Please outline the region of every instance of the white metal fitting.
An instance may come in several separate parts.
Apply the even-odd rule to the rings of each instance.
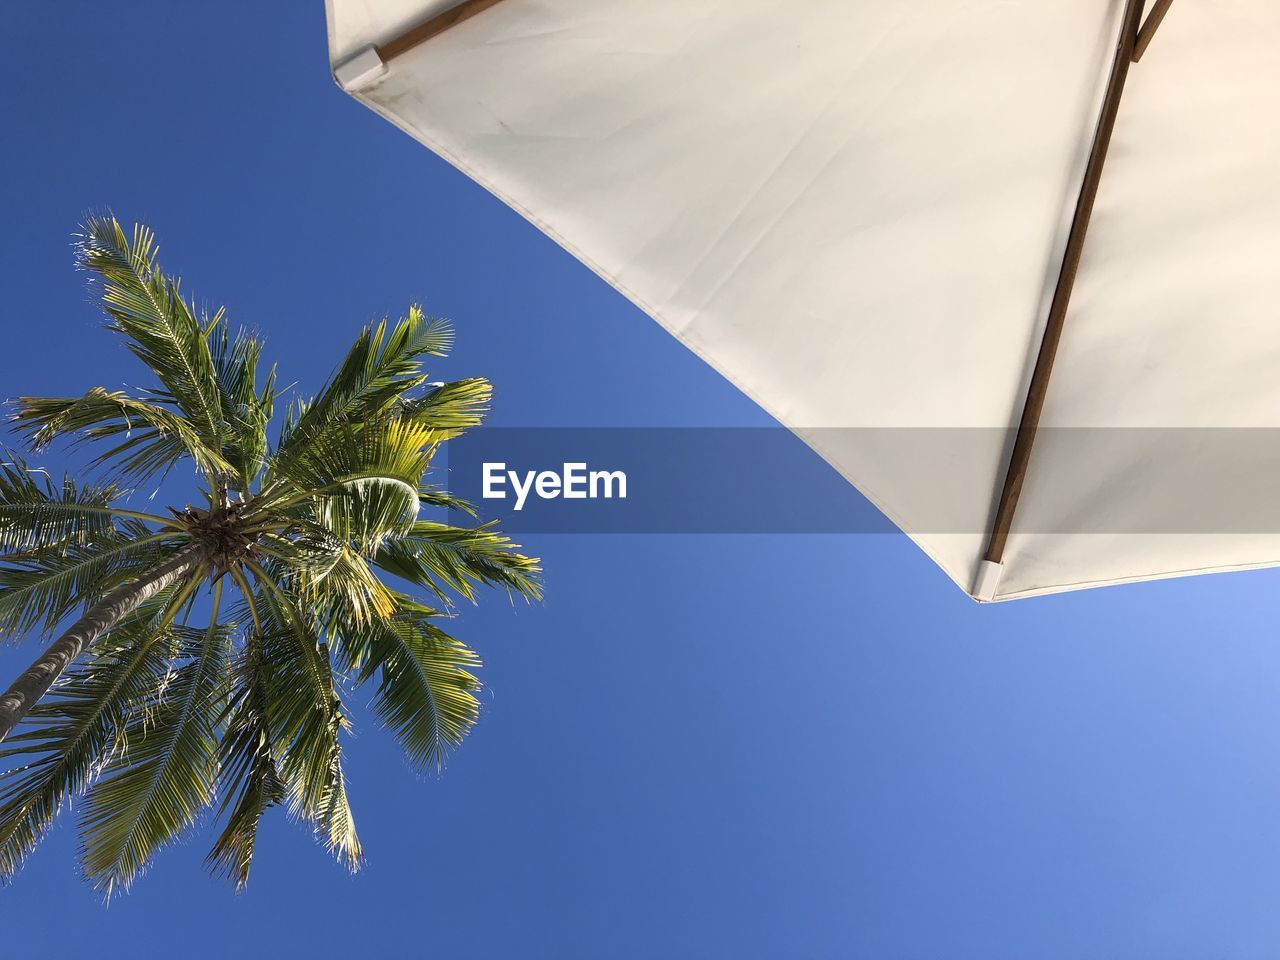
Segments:
[[[387,73],[387,66],[374,46],[369,46],[337,65],[334,69],[333,74],[339,86],[345,91],[351,93],[372,85]]]

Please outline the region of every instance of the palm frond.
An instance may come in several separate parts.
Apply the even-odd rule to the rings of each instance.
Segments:
[[[239,487],[247,492],[264,463],[269,447],[267,427],[274,413],[276,370],[271,368],[262,387],[258,387],[258,369],[263,348],[263,340],[241,330],[234,337],[220,311],[213,319],[209,336],[224,421],[229,427],[222,451],[223,458],[234,467]]]
[[[434,385],[432,389],[419,398],[406,400],[400,408],[400,414],[451,437],[469,428],[480,425],[488,412],[492,394],[492,387],[488,380],[481,378],[473,378]]]
[[[86,221],[80,247],[81,264],[102,278],[102,303],[113,321],[113,328],[124,336],[127,345],[163,385],[165,397],[185,416],[208,449],[221,450],[225,429],[214,361],[204,330],[191,305],[181,295],[179,281],[165,274],[157,262],[158,251],[151,230],[138,224],[129,238],[114,217],[92,217]]]
[[[171,653],[167,632],[159,630],[174,593],[172,588],[150,600],[108,634],[96,650],[74,667],[56,689],[56,696],[39,703],[0,751],[0,759],[21,761],[19,765],[0,774],[0,878],[14,875],[69,797],[84,789],[117,746],[117,734],[134,705],[145,701],[162,682]]]
[[[107,763],[102,779],[89,787],[81,820],[81,863],[86,876],[108,899],[116,891],[126,891],[157,851],[178,837],[213,800],[218,768],[218,741],[226,704],[233,624],[218,623],[220,585],[215,587],[214,610],[206,630],[179,628],[181,662],[146,704],[135,706],[123,735],[126,746]]]
[[[397,738],[410,761],[422,769],[441,769],[449,750],[459,745],[478,720],[479,704],[476,695],[481,685],[473,672],[482,665],[475,652],[434,625],[435,612],[403,598],[396,616],[347,627],[341,634],[341,647],[347,652],[361,684],[377,674],[379,681],[373,704],[376,712]]]
[[[388,329],[387,320],[364,328],[341,364],[312,402],[297,405],[286,422],[278,447],[277,458],[282,465],[302,454],[319,437],[334,425],[359,424],[383,415],[403,401],[408,392],[422,385],[427,378],[420,365],[425,356],[445,356],[452,344],[453,337],[451,325],[441,318],[427,318],[415,304],[407,316]]]
[[[478,512],[474,504],[464,499],[454,495],[447,490],[437,485],[423,483],[419,489],[419,501],[424,506],[456,511],[473,518],[477,517]]]
[[[222,802],[218,814],[227,818],[225,826],[206,858],[205,865],[213,875],[229,878],[240,892],[247,886],[256,844],[258,826],[265,811],[286,799],[286,789],[277,772],[270,731],[268,686],[272,668],[263,655],[262,634],[256,630],[250,631],[248,642],[233,671],[233,687],[227,727],[220,749]]]
[[[306,524],[301,535],[295,538],[267,535],[261,548],[277,559],[288,572],[288,579],[307,607],[322,613],[319,619],[327,626],[348,622],[364,623],[373,618],[390,616],[396,607],[393,594],[370,567],[367,561],[346,542],[332,535],[324,528],[314,524]]]
[[[114,586],[141,573],[182,549],[185,541],[169,532],[153,533],[136,521],[126,520],[109,533],[103,533],[87,544],[65,542],[60,549],[15,556],[0,562],[0,636],[19,635],[35,627],[47,634],[74,610],[91,604]]]
[[[290,502],[311,501],[314,505],[315,521],[340,540],[358,543],[362,549],[372,549],[386,537],[405,532],[417,516],[419,505],[419,484],[430,463],[439,438],[431,428],[402,418],[390,417],[360,426],[346,425],[328,430],[310,444],[304,454],[284,463],[272,462],[270,479],[289,495]]]
[[[501,586],[529,599],[541,599],[540,568],[537,560],[515,552],[520,546],[498,532],[492,522],[473,528],[457,527],[431,521],[417,520],[405,535],[384,541],[372,558],[375,565],[416,585],[427,587],[443,599],[448,599],[446,590],[451,590],[474,602],[476,585]]]
[[[287,791],[290,815],[312,824],[328,849],[351,869],[359,868],[361,850],[347,797],[339,734],[348,724],[332,669],[328,650],[314,630],[314,623],[302,614],[286,591],[269,572],[250,564],[261,589],[254,599],[263,627],[262,645],[264,657],[272,666],[265,688],[271,745],[276,755],[276,770]]]
[[[42,449],[59,437],[72,436],[78,444],[124,438],[96,458],[92,466],[110,466],[137,482],[167,471],[184,458],[190,458],[207,477],[233,469],[218,445],[210,440],[182,414],[158,404],[131,397],[120,391],[110,392],[101,387],[94,387],[80,397],[56,398],[21,397],[16,401],[15,429],[27,438],[34,449]]]
[[[92,543],[97,537],[112,535],[115,517],[125,514],[110,506],[122,493],[112,485],[81,485],[68,475],[57,488],[44,471],[33,469],[16,453],[0,448],[0,529],[0,555],[27,554]]]

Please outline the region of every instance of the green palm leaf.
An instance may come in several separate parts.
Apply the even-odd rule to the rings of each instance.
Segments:
[[[415,304],[406,317],[390,328],[385,320],[375,326],[364,328],[342,363],[314,400],[296,406],[281,436],[277,458],[284,463],[303,452],[330,427],[342,424],[359,424],[382,414],[405,401],[407,393],[423,384],[427,377],[419,365],[424,356],[445,356],[454,341],[451,326],[443,319],[426,317]]]
[[[38,705],[0,753],[0,758],[21,763],[0,775],[0,878],[13,875],[37,843],[66,799],[87,787],[98,769],[117,749],[117,733],[135,705],[145,702],[162,681],[172,651],[165,631],[157,629],[172,598],[169,593],[148,602],[113,631],[94,654],[79,664],[59,687],[57,696]]]
[[[106,896],[129,887],[156,851],[178,837],[213,799],[218,767],[218,742],[227,694],[231,626],[217,623],[219,587],[214,603],[213,619],[205,631],[180,630],[179,658],[183,661],[140,709],[136,708],[123,735],[126,746],[107,763],[103,778],[87,791],[81,831],[82,865],[87,878]]]
[[[181,541],[174,539],[172,532],[152,533],[140,524],[125,521],[121,528],[99,536],[91,544],[65,543],[60,550],[15,556],[7,562],[0,562],[0,636],[15,635],[37,628],[47,634],[74,610],[95,600],[118,583],[152,567],[181,548]]]
[[[262,549],[279,561],[297,592],[310,608],[320,613],[319,618],[327,630],[346,622],[364,623],[374,618],[391,616],[395,608],[394,596],[359,552],[320,525],[307,523],[301,536],[291,539],[275,536],[265,537]]]
[[[420,398],[407,400],[400,409],[399,414],[445,434],[453,435],[480,424],[488,411],[492,393],[491,383],[481,378],[473,378],[435,385]]]
[[[73,477],[65,476],[59,488],[55,487],[47,475],[28,466],[18,454],[0,448],[0,552],[0,556],[26,555],[72,545],[88,545],[99,537],[113,535],[115,517],[143,518],[147,515],[114,508],[112,504],[124,493],[119,488],[109,485],[79,484]]]
[[[363,549],[374,548],[388,537],[407,531],[418,514],[420,480],[427,470],[440,438],[432,428],[401,417],[388,417],[360,425],[341,425],[313,439],[304,451],[287,460],[274,462],[267,468],[286,505],[309,502],[314,505],[315,521],[342,541],[355,541]],[[262,509],[280,508],[267,497]]]
[[[221,454],[224,460],[233,467],[240,489],[247,491],[263,465],[269,446],[267,427],[274,414],[276,369],[271,368],[262,387],[258,388],[258,369],[264,345],[261,339],[243,332],[233,336],[223,315],[219,313],[214,319],[213,328],[209,336],[216,373],[223,419],[229,427]]]
[[[231,467],[216,443],[207,438],[182,415],[157,404],[130,397],[122,392],[110,392],[95,386],[81,397],[65,398],[19,397],[14,421],[17,430],[27,436],[34,449],[43,449],[57,437],[72,436],[79,443],[120,440],[97,457],[92,466],[112,465],[122,474],[139,481],[167,471],[184,458],[189,458],[208,476],[231,471]]]
[[[206,335],[191,306],[181,296],[179,282],[159,269],[154,235],[146,227],[136,226],[130,239],[116,219],[96,217],[87,220],[80,248],[83,266],[103,278],[102,302],[117,331],[124,335],[128,348],[147,366],[163,386],[162,396],[181,412],[205,445],[213,451],[221,449],[224,430],[216,369]]]
[[[475,652],[434,625],[435,612],[404,599],[396,616],[349,628],[343,635],[343,647],[353,659],[352,665],[362,683],[377,675],[379,681],[373,703],[376,712],[397,738],[412,763],[424,769],[442,769],[448,750],[459,745],[478,720],[480,683],[473,673],[482,664]]]
[[[328,849],[352,870],[360,865],[361,849],[347,797],[339,735],[349,725],[332,670],[328,648],[322,642],[310,620],[293,604],[286,592],[271,575],[259,567],[254,571],[263,587],[255,600],[264,631],[261,640],[265,659],[272,665],[265,687],[269,734],[278,774],[286,790],[290,814],[313,825]]]
[[[382,544],[373,557],[373,562],[382,569],[433,591],[447,601],[446,589],[455,591],[471,602],[475,599],[474,585],[503,586],[519,595],[534,599],[541,598],[540,568],[536,560],[515,552],[518,546],[499,533],[492,523],[473,528],[463,528],[420,519],[415,522],[406,534]]]
[[[225,826],[204,862],[211,873],[231,879],[239,892],[247,886],[261,818],[266,810],[286,800],[286,790],[277,773],[270,732],[268,684],[272,667],[264,658],[261,633],[255,629],[251,632],[243,654],[238,658],[233,675],[233,689],[227,730],[221,745],[221,789],[223,798],[218,814],[227,818]]]

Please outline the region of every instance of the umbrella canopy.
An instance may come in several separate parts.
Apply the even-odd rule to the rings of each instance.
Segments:
[[[1273,503],[1280,415],[1280,4],[1258,0],[1078,0],[1002,3],[980,0],[475,0],[328,0],[331,63],[342,87],[503,199],[663,325],[810,444],[906,532],[964,589],[982,600],[1280,563],[1280,512]]]

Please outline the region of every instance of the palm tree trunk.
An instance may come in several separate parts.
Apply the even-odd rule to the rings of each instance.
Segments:
[[[18,723],[45,694],[61,674],[85,649],[143,603],[194,569],[201,560],[200,547],[190,546],[154,568],[145,576],[122,584],[107,593],[70,627],[31,664],[0,697],[0,741],[4,740]]]

